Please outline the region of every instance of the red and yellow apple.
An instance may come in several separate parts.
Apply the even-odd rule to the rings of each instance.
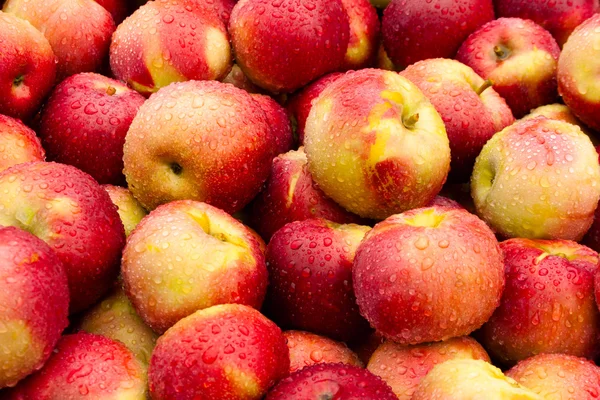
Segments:
[[[380,22],[375,8],[371,4],[369,0],[342,0],[342,4],[348,16],[350,32],[349,40],[342,69],[349,69],[356,70],[372,66],[376,56],[380,30]]]
[[[107,185],[103,185],[114,205],[117,206],[119,216],[123,224],[125,232],[125,236],[128,237],[140,221],[147,215],[146,211],[133,196],[129,190],[119,186]]]
[[[14,165],[29,162],[45,160],[45,151],[39,139],[34,131],[25,125],[19,120],[4,115],[0,115],[0,172]]]

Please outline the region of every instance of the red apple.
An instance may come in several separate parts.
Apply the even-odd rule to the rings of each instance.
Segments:
[[[127,131],[140,106],[144,103],[145,98],[118,81],[93,73],[83,73],[69,77],[56,87],[47,101],[42,112],[39,133],[50,160],[72,165],[88,173],[101,184],[125,184],[123,173],[123,147]]]
[[[376,9],[371,4],[369,0],[342,0],[342,4],[348,16],[350,31],[349,41],[342,69],[352,69],[356,70],[372,66],[376,56],[380,30],[380,24]]]
[[[449,140],[452,158],[451,162],[449,179],[460,182],[468,181],[476,158],[487,141],[497,132],[514,122],[512,112],[504,100],[494,89],[489,87],[490,83],[479,76],[469,67],[457,61],[444,59],[429,59],[412,64],[400,74],[414,83],[427,97],[438,111],[444,122]]]
[[[578,119],[568,107],[563,104],[556,103],[552,104],[548,104],[537,108],[532,111],[521,119],[532,119],[539,116],[544,116],[551,119],[559,120],[579,126],[584,133],[588,136],[594,145],[600,144],[600,141],[597,137],[598,134],[589,129],[582,121]]]
[[[557,91],[556,72],[560,49],[551,34],[533,21],[516,18],[501,18],[484,25],[471,35],[462,45],[458,51],[456,59],[471,67],[477,74],[493,82],[493,87],[506,101],[517,118],[523,117],[536,107],[552,103],[557,99]]]
[[[75,312],[83,310],[96,302],[111,286],[118,273],[122,249],[125,243],[124,229],[116,209],[105,190],[90,176],[71,166],[47,162],[33,162],[14,166],[0,173],[0,221],[0,225],[19,227],[33,234],[46,242],[57,254],[64,266],[68,277],[70,293],[70,311]]]
[[[361,313],[380,334],[401,344],[416,344],[447,339],[458,336],[467,335],[485,323],[499,304],[504,284],[504,275],[501,251],[494,235],[483,221],[464,210],[441,207],[431,207],[413,210],[392,216],[376,225],[365,237],[357,250],[353,268],[353,282],[357,300]]]
[[[378,377],[361,368],[340,363],[336,364],[326,363],[306,367],[281,380],[268,394],[265,400],[319,400],[324,399],[347,400],[398,400],[390,387]]]
[[[114,205],[117,206],[119,216],[123,224],[125,232],[125,236],[128,237],[140,221],[147,215],[146,211],[133,196],[129,190],[122,187],[110,185],[103,185]]]
[[[248,77],[257,85],[272,92],[292,92],[324,74],[340,68],[344,62],[348,46],[350,29],[347,14],[341,0],[286,0],[275,2],[268,0],[248,0],[237,3],[232,12],[229,28],[237,63]]]
[[[0,43],[2,47],[2,52],[0,60],[0,90],[3,94],[0,98],[0,113],[17,118],[29,118],[35,113],[52,87],[56,76],[56,58],[48,41],[41,32],[36,29],[28,22],[7,13],[0,12]]]
[[[269,96],[260,94],[252,94],[252,99],[259,104],[265,115],[273,133],[275,143],[274,156],[285,153],[293,148],[294,140],[291,123],[288,113],[282,106]]]
[[[453,58],[463,41],[473,32],[487,22],[494,19],[492,0],[440,0],[424,2],[420,0],[392,0],[384,11],[382,21],[382,36],[385,49],[392,62],[397,66],[404,68],[418,61],[433,58]]]
[[[45,152],[35,132],[20,121],[4,115],[0,115],[0,172],[14,165],[28,162],[45,160]]]
[[[266,312],[279,325],[285,328],[301,329],[327,336],[337,340],[352,341],[359,339],[368,332],[368,324],[359,313],[352,285],[352,267],[355,251],[365,234],[371,228],[354,224],[340,225],[321,219],[308,219],[287,224],[274,234],[267,247],[266,259],[269,272],[269,286],[265,306]]]
[[[259,241],[245,226],[223,211],[204,203],[189,201],[177,201],[160,206],[143,219],[130,236],[123,252],[121,271],[126,292],[141,318],[156,332],[161,333],[181,319],[200,309],[223,303],[238,303],[260,308],[266,291],[267,273],[264,256]]]
[[[127,0],[93,0],[99,4],[108,11],[111,15],[116,25],[118,25],[125,19],[129,12],[129,5]]]
[[[12,227],[0,227],[0,350],[0,388],[14,385],[26,376],[42,367],[58,341],[63,330],[68,324],[69,292],[65,270],[55,253],[46,243],[25,231]]]
[[[506,285],[500,305],[478,334],[482,343],[493,357],[506,364],[513,364],[528,357],[542,353],[562,353],[592,358],[600,352],[600,315],[594,299],[594,277],[599,259],[598,254],[589,248],[570,241],[558,240],[544,240],[512,239],[501,243],[504,257]]]
[[[268,241],[274,233],[286,224],[295,221],[300,221],[311,218],[321,218],[340,223],[348,223],[367,224],[365,220],[347,211],[325,195],[313,181],[308,171],[306,155],[302,147],[295,151],[290,151],[273,159],[270,175],[263,190],[250,205],[248,219],[250,224]]]
[[[149,372],[149,386],[151,398],[156,400],[179,399],[240,399],[257,400],[262,398],[270,386],[288,374],[290,364],[287,345],[280,329],[256,310],[243,305],[225,304],[199,311],[180,321],[159,338],[152,356]]]

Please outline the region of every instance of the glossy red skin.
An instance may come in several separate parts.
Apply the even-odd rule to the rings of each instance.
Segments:
[[[21,0],[8,0],[4,6],[4,10],[28,21],[43,33],[50,43],[58,61],[57,68],[57,81],[77,73],[94,71],[101,67],[108,53],[111,37],[116,27],[111,15],[107,10],[92,0],[47,0],[37,3],[33,8],[28,2]]]
[[[151,359],[149,371],[149,388],[152,399],[205,400],[220,399],[224,400],[247,399],[260,399],[272,384],[288,374],[290,365],[288,348],[281,330],[273,323],[257,311],[247,306],[230,304],[212,307],[195,313],[180,321],[159,338]],[[254,378],[260,392],[259,396],[250,396],[245,393],[239,393],[226,377],[228,367],[240,372],[246,372],[248,380]]]
[[[304,129],[310,110],[312,107],[312,101],[317,98],[326,87],[331,83],[344,75],[339,72],[333,72],[322,77],[311,83],[292,96],[288,102],[286,107],[296,121],[296,133],[298,137],[299,144],[303,146],[304,138]]]
[[[482,99],[468,83],[468,77],[453,75],[444,75],[445,64],[439,64],[438,60],[432,59],[415,63],[399,73],[414,83],[428,98],[443,119],[450,143],[451,155],[451,166],[448,180],[452,182],[467,182],[470,178],[474,163],[476,158],[485,144],[493,135],[514,122],[514,118],[510,109],[503,99],[492,88],[488,88],[486,95],[495,100],[494,104],[485,103]],[[441,84],[436,78],[442,76]]]
[[[237,62],[248,77],[256,84],[272,92],[291,92],[300,88],[324,74],[339,69],[344,61],[349,39],[349,27],[348,16],[340,0],[249,0],[237,3],[233,10],[229,24],[229,30]]]
[[[497,17],[515,17],[532,20],[540,25],[550,32],[561,46],[565,43],[569,35],[577,26],[597,12],[600,4],[598,0],[533,0],[529,1],[517,0],[494,0],[494,4]]]
[[[0,98],[0,113],[20,119],[26,119],[32,116],[39,107],[45,97],[53,86],[56,74],[56,58],[48,41],[40,32],[28,23],[17,17],[2,13],[0,17],[0,44],[2,51],[0,66],[0,90],[3,94]],[[29,95],[23,97],[12,94],[15,79],[22,75],[24,77],[22,85],[29,88]]]
[[[25,125],[19,120],[4,115],[0,115],[0,172],[16,164],[33,161],[45,161],[45,152],[39,139],[34,131]]]
[[[494,84],[493,87],[506,101],[516,118],[521,118],[537,107],[556,102],[558,95],[557,91],[556,70],[550,79],[544,79],[536,85],[528,81],[521,82],[515,81],[510,84],[503,84],[489,76],[495,69],[502,65],[503,61],[498,59],[493,50],[495,45],[505,45],[511,52],[511,56],[524,55],[533,50],[542,50],[550,54],[556,62],[559,58],[560,48],[550,33],[532,21],[515,18],[500,18],[486,24],[472,34],[468,38],[461,46],[456,56],[457,60],[471,67],[477,74],[486,79],[491,79]],[[531,59],[531,69],[536,69],[535,60]]]
[[[269,96],[260,94],[252,94],[252,98],[258,103],[265,114],[267,118],[267,121],[270,126],[276,143],[274,156],[285,153],[293,148],[294,140],[291,123],[287,110]]]
[[[84,73],[70,76],[57,86],[46,103],[42,112],[39,134],[48,153],[49,160],[72,165],[88,173],[101,184],[125,185],[125,179],[123,172],[123,147],[127,131],[139,108],[145,100],[143,96],[128,88],[124,87],[122,83],[95,73]],[[110,86],[119,88],[120,93],[109,95],[106,90]]]
[[[188,8],[188,10],[192,7],[197,11],[203,13],[208,12],[219,17],[223,22],[225,26],[227,26],[233,8],[237,2],[237,0],[170,0],[157,0],[158,3],[170,3],[175,4],[179,3],[182,4]]]
[[[534,241],[526,239],[510,239],[500,244],[505,256],[505,266],[506,284],[501,303],[489,320],[478,333],[481,342],[493,358],[508,365],[540,353],[562,353],[591,358],[598,354],[600,339],[600,316],[594,300],[594,275],[597,269],[598,254],[589,248],[570,241]],[[569,261],[562,257],[550,255],[537,263],[534,261],[545,252],[537,247],[537,243],[548,247],[554,244],[568,246],[584,259]],[[561,306],[557,313],[556,304]]]
[[[115,23],[115,25],[119,25],[125,18],[128,14],[129,10],[128,0],[93,0],[105,8],[110,13]]]
[[[346,55],[342,69],[346,70],[356,70],[373,66],[376,58],[380,33],[380,21],[376,10],[369,0],[342,0],[342,4],[348,14],[350,26],[350,34],[349,38],[348,49],[360,46],[360,41],[363,37],[368,45],[368,51],[364,52],[359,59],[353,59]]]
[[[270,391],[265,400],[319,400],[324,399],[347,400],[397,400],[396,396],[388,385],[379,378],[368,371],[358,367],[342,364],[317,364],[302,369],[282,380]]]
[[[427,2],[420,0],[393,0],[384,11],[382,22],[382,32],[384,47],[390,59],[396,66],[405,67],[418,61],[433,58],[453,58],[463,41],[473,32],[487,22],[494,19],[494,12],[491,0],[434,0]]]
[[[594,216],[593,222],[590,228],[585,235],[581,242],[581,243],[597,252],[600,252],[600,207],[597,207],[595,211]],[[600,145],[596,146],[596,150],[599,154],[599,163],[600,161]]]
[[[37,399],[42,400],[67,399],[71,400],[96,399],[109,399],[118,398],[118,394],[124,388],[136,386],[143,387],[144,379],[144,371],[142,366],[130,350],[121,343],[102,336],[88,333],[82,332],[76,334],[66,335],[61,338],[53,354],[40,371],[20,383],[13,391],[9,392],[7,400],[30,400]]]
[[[307,166],[306,156],[298,158],[291,152],[279,156],[273,159],[270,175],[263,190],[253,201],[249,207],[249,223],[267,242],[274,233],[286,224],[295,221],[300,221],[311,218],[323,218],[333,222],[342,223],[349,223],[366,224],[366,220],[361,218],[354,214],[347,211],[324,194],[313,181]],[[295,175],[299,177],[294,184]],[[292,192],[291,202],[289,196]]]
[[[466,335],[479,328],[490,317],[500,301],[504,280],[501,252],[493,233],[480,219],[464,210],[439,207],[431,207],[413,210],[393,216],[376,225],[363,239],[357,251],[353,267],[354,288],[361,313],[382,336],[402,344],[415,344],[443,340],[453,337]],[[405,220],[431,210],[444,218],[436,228],[409,225]],[[469,299],[477,299],[476,304]]]
[[[282,327],[304,330],[327,336],[333,339],[351,342],[361,338],[368,332],[369,326],[359,312],[352,286],[352,261],[357,244],[349,245],[342,233],[327,225],[327,221],[320,219],[310,219],[287,224],[274,234],[268,245],[266,256],[270,282],[265,303],[266,313]]]
[[[19,198],[22,203],[18,205],[24,208],[37,203],[47,205],[57,197],[74,199],[79,206],[79,212],[75,214],[67,214],[62,218],[45,216],[41,212],[38,223],[54,235],[44,239],[57,254],[64,266],[68,277],[71,301],[70,306],[71,313],[80,311],[95,303],[111,286],[118,275],[121,253],[125,243],[124,229],[119,217],[116,206],[112,203],[108,194],[91,176],[71,166],[48,162],[33,162],[14,166],[0,173],[0,189],[15,178],[19,183]]]
[[[0,325],[4,322],[23,321],[30,332],[33,340],[41,344],[43,349],[41,354],[35,354],[37,362],[33,369],[17,377],[15,381],[7,384],[12,384],[21,379],[26,375],[41,367],[48,358],[59,339],[62,332],[68,325],[69,293],[66,274],[63,266],[53,250],[44,242],[31,234],[14,227],[0,227]],[[0,373],[0,389],[5,384]]]

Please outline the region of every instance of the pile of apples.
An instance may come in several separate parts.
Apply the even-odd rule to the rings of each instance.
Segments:
[[[0,14],[0,400],[327,400],[583,400],[600,398],[600,256],[600,165],[596,145],[600,144],[600,1],[594,0],[95,0],[4,0]]]

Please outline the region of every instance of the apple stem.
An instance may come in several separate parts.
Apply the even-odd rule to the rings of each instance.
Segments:
[[[106,93],[110,96],[114,95],[116,93],[116,89],[114,87],[110,86],[106,89]]]
[[[482,84],[476,91],[477,94],[480,95],[488,88],[493,86],[493,82],[489,79],[486,79]]]
[[[419,120],[419,114],[417,113],[415,113],[404,120],[403,122],[406,127],[410,129],[414,128],[416,124]]]

